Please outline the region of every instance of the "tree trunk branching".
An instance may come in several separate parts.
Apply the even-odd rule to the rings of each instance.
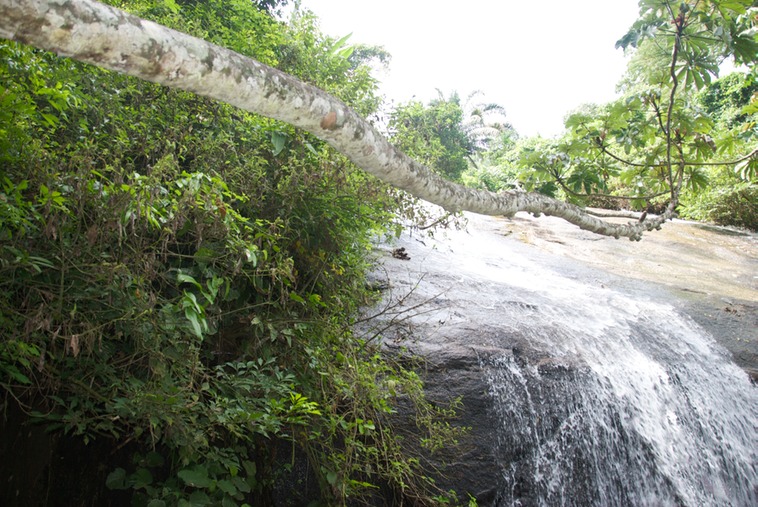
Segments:
[[[512,191],[495,193],[467,188],[444,179],[399,151],[372,126],[338,99],[289,75],[229,50],[90,0],[0,0],[0,36],[98,66],[228,103],[239,108],[285,122],[307,131],[328,143],[362,169],[384,181],[415,196],[441,206],[448,211],[466,210],[482,214],[511,216],[519,211],[556,216],[597,234],[639,240],[643,232],[657,228],[674,214],[672,205],[663,215],[641,223],[611,224],[585,213],[582,208],[535,193]]]

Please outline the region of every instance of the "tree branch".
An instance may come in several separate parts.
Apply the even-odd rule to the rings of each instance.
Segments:
[[[649,195],[632,196],[595,193],[581,193],[571,190],[565,183],[562,178],[556,178],[556,182],[560,185],[563,190],[573,196],[578,197],[599,197],[615,199],[640,200],[648,201],[670,192],[668,190]],[[603,216],[597,214],[586,212],[589,214],[596,216]]]
[[[685,162],[685,165],[690,166],[711,166],[734,165],[738,164],[753,157],[758,156],[758,147],[751,152],[746,155],[734,160],[729,161],[709,162]]]
[[[672,82],[672,84],[667,111],[665,134],[666,138],[666,160],[672,197],[672,201],[678,200],[675,191],[674,180],[672,168],[671,147],[672,147],[671,128],[672,118],[676,92],[678,87],[678,79],[676,75],[676,65],[681,42],[681,38],[684,28],[684,12],[680,10],[680,15],[676,18],[670,6],[667,2],[667,7],[675,23],[676,29],[672,54],[672,59],[669,72]]]
[[[665,164],[652,165],[640,163],[631,162],[624,159],[611,152],[602,141],[598,141],[597,143],[602,152],[606,154],[615,160],[629,166],[634,167],[646,168],[664,166]]]
[[[658,124],[662,132],[665,134],[666,130],[662,120],[662,114],[658,104],[655,99],[656,98],[651,96],[650,101],[655,113],[656,119],[657,117]]]
[[[0,0],[0,36],[105,68],[207,97],[302,128],[333,146],[359,167],[389,184],[451,211],[466,210],[482,214],[511,216],[519,211],[557,216],[593,233],[639,240],[643,232],[657,228],[675,215],[673,208],[654,220],[641,223],[611,224],[588,215],[579,207],[538,194],[515,191],[496,193],[467,188],[443,179],[392,146],[377,130],[339,100],[282,72],[234,52],[90,0]]]
[[[683,163],[687,166],[711,166],[734,165],[738,164],[753,157],[758,155],[758,147],[751,152],[739,158],[734,160],[711,162],[695,162],[684,160]],[[601,141],[596,141],[597,146],[601,149],[602,152],[619,162],[632,167],[648,168],[657,167],[665,167],[666,163],[652,164],[637,163],[626,160],[610,151],[607,146]]]

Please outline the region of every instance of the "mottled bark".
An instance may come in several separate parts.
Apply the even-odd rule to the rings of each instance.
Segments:
[[[95,65],[225,102],[248,111],[286,122],[309,132],[333,146],[359,167],[394,186],[451,211],[465,210],[483,214],[510,216],[519,211],[558,216],[584,229],[603,235],[639,239],[644,231],[656,228],[673,214],[673,207],[664,215],[653,220],[620,225],[607,223],[583,212],[581,208],[539,194],[514,191],[495,193],[467,188],[445,180],[399,151],[372,126],[336,98],[287,74],[231,51],[91,0],[0,0],[0,36],[27,44]]]

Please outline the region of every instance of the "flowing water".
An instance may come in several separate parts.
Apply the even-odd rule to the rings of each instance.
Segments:
[[[561,264],[489,233],[455,233],[432,247],[409,238],[402,240],[416,258],[417,268],[409,268],[409,281],[423,273],[426,286],[414,285],[420,296],[445,300],[447,315],[425,316],[452,326],[463,325],[473,329],[481,322],[500,331],[489,334],[492,346],[498,346],[497,337],[518,333],[529,342],[529,353],[515,349],[481,359],[500,426],[494,430],[493,450],[500,459],[498,505],[591,506],[758,506],[758,389],[709,334],[667,302],[665,294],[570,264]]]
[[[613,292],[576,287],[568,294],[547,294],[534,311],[506,316],[512,326],[529,326],[531,339],[554,359],[549,368],[510,356],[491,359],[489,384],[501,425],[497,433],[497,443],[505,455],[513,455],[513,448],[523,449],[521,460],[502,464],[506,488],[500,493],[505,505],[518,505],[524,488],[537,505],[758,506],[758,491],[756,423],[758,419],[757,390],[706,333],[668,307],[636,301]]]

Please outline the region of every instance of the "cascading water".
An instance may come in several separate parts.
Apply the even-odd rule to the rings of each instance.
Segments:
[[[499,423],[494,431],[493,450],[499,464],[496,506],[704,506],[753,507],[758,505],[758,389],[707,332],[665,302],[665,294],[651,294],[648,286],[638,288],[628,285],[617,291],[596,279],[597,273],[573,264],[554,265],[515,242],[476,233],[458,234],[418,253],[418,242],[406,237],[400,241],[417,257],[418,268],[408,268],[408,281],[421,298],[428,298],[441,309],[423,317],[444,324],[435,332],[443,333],[447,326],[476,330],[486,321],[488,346],[508,348],[508,353],[489,355],[481,360]],[[508,337],[516,335],[530,350],[521,352]],[[429,276],[418,282],[427,273],[447,273],[436,280]]]
[[[512,461],[502,463],[505,485],[500,494],[502,505],[587,506],[758,506],[757,440],[758,404],[755,387],[702,330],[670,308],[635,301],[606,290],[587,291],[576,288],[564,302],[552,294],[528,312],[509,312],[508,323],[521,329],[528,325],[534,345],[543,347],[552,360],[544,365],[514,356],[491,359],[489,384],[501,425],[497,432],[497,445]]]

